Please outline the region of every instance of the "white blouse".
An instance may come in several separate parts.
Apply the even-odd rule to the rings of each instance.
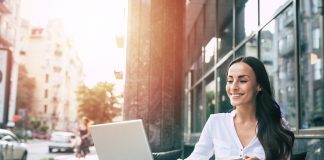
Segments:
[[[211,115],[207,121],[204,127],[200,136],[199,140],[195,146],[194,150],[191,154],[186,160],[208,160],[215,153],[215,159],[221,159],[227,157],[239,157],[243,158],[244,155],[255,156],[261,160],[265,160],[265,153],[263,148],[260,142],[256,136],[251,140],[247,146],[243,148],[241,143],[236,132],[233,119],[235,115],[235,109],[230,113],[219,113]]]

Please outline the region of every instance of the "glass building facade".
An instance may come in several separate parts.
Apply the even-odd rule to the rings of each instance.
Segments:
[[[281,107],[283,116],[289,123],[296,137],[294,148],[294,153],[300,153],[308,151],[307,159],[319,159],[323,156],[324,136],[324,81],[323,24],[323,0],[278,0],[274,1],[258,0],[206,0],[198,5],[193,0],[187,1],[187,13],[195,21],[191,24],[187,24],[186,29],[184,51],[184,92],[183,96],[184,126],[184,146],[185,156],[189,154],[197,141],[201,131],[210,114],[228,112],[233,110],[225,91],[226,79],[225,75],[229,62],[240,56],[254,56],[258,58],[265,64],[270,80],[275,99]],[[199,10],[194,17],[190,12],[194,11],[189,9],[195,5]]]

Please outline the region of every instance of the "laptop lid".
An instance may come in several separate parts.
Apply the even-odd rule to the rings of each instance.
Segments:
[[[124,121],[112,123],[93,125],[90,126],[90,129],[98,157],[101,160],[153,160],[150,148],[147,139],[143,125],[142,120],[134,120]]]

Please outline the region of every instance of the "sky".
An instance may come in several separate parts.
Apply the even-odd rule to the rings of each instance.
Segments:
[[[49,19],[60,18],[64,22],[65,30],[73,38],[75,46],[83,63],[85,75],[85,82],[87,86],[92,86],[101,81],[113,82],[115,80],[113,72],[116,67],[120,68],[124,70],[125,62],[125,53],[119,49],[116,48],[115,36],[126,32],[126,22],[125,13],[127,5],[127,0],[111,1],[107,0],[29,0],[22,0],[21,11],[21,16],[24,18],[29,20],[34,26],[41,27],[45,27]]]

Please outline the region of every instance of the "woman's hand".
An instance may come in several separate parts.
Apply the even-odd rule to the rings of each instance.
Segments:
[[[258,160],[260,159],[254,156],[249,156],[245,155],[244,158],[244,160]]]

